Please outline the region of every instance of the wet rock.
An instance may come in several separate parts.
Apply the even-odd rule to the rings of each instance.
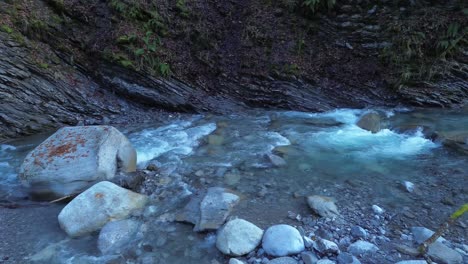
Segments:
[[[263,230],[259,228],[255,225],[249,222],[242,219],[235,219],[226,223],[219,231],[217,237],[216,243],[216,247],[223,253],[227,255],[240,256],[248,253],[252,251],[260,244],[263,234]]]
[[[343,252],[339,254],[337,258],[337,263],[340,264],[361,264],[361,263],[356,257],[351,254],[346,252]]]
[[[427,255],[433,260],[438,263],[447,264],[454,264],[463,263],[463,259],[462,255],[458,252],[448,247],[440,242],[436,242],[432,244],[428,247]]]
[[[324,239],[318,239],[316,243],[314,244],[314,248],[319,252],[323,254],[337,254],[340,252],[339,248],[337,244],[331,241]]]
[[[272,256],[280,257],[299,253],[305,249],[303,239],[301,235],[297,229],[291,226],[282,224],[280,225],[275,225],[268,228],[265,232],[262,241],[262,246],[266,253]]]
[[[355,242],[348,247],[348,252],[349,252],[354,255],[357,255],[369,253],[374,253],[378,251],[379,249],[377,246],[369,242],[360,240],[360,241]]]
[[[437,133],[438,138],[441,140],[444,145],[457,151],[463,154],[468,155],[468,131],[456,131],[452,132],[441,132]]]
[[[314,212],[323,217],[334,217],[338,215],[339,215],[339,213],[337,207],[334,202],[331,198],[317,195],[315,195],[307,197],[307,202],[309,206]]]
[[[301,253],[301,258],[304,263],[305,264],[315,264],[319,259],[313,252],[309,251],[306,251]]]
[[[298,263],[294,258],[288,257],[279,257],[281,258],[276,258],[271,260],[266,263],[268,264],[298,264]]]
[[[372,205],[372,209],[374,213],[379,215],[380,214],[384,213],[386,211],[380,207],[376,205]]]
[[[184,208],[183,210],[176,215],[176,221],[183,222],[187,222],[195,224],[194,231],[200,232],[208,230],[217,230],[223,224],[233,208],[239,202],[239,197],[231,191],[231,190],[219,187],[211,187],[204,196],[198,195],[193,195],[191,199]]]
[[[98,247],[102,254],[106,254],[115,253],[119,253],[121,248],[129,244],[134,237],[139,227],[140,223],[134,220],[130,219],[124,219],[126,220],[112,221],[107,223],[101,230],[99,234],[98,241]]]
[[[368,235],[366,230],[359,226],[353,226],[351,229],[351,233],[354,237],[359,238],[361,238],[366,239]]]
[[[419,244],[423,243],[425,241],[429,238],[434,234],[434,231],[431,230],[424,227],[412,227],[411,230],[412,234],[413,232],[413,237],[415,241]],[[446,238],[440,237],[435,241],[439,242],[442,242],[446,240],[444,239]]]
[[[376,133],[380,131],[381,129],[381,119],[378,113],[372,112],[370,112],[365,114],[361,117],[357,123],[358,124],[356,125],[365,130],[371,131],[372,133]]]
[[[69,236],[76,237],[96,231],[102,228],[105,224],[111,220],[125,219],[134,211],[143,207],[147,201],[147,197],[130,191],[120,187],[110,182],[104,181],[94,185],[71,201],[68,205],[63,208],[58,217],[58,220],[61,227]]]
[[[268,154],[266,155],[269,161],[276,167],[282,167],[287,165],[286,161],[282,158],[279,156],[272,154]]]
[[[224,137],[220,135],[217,135],[213,134],[208,136],[208,143],[211,145],[222,145],[224,142]]]
[[[95,183],[102,180],[111,180],[119,170],[125,172],[131,172],[136,170],[136,151],[126,137],[112,126],[91,126],[89,127],[66,127],[59,130],[47,139],[27,155],[20,169],[19,176],[20,180],[29,190],[33,197],[44,198],[57,198],[81,192]]]

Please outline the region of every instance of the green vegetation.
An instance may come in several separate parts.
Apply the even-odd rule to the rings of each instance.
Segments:
[[[176,8],[180,15],[184,18],[189,18],[190,14],[189,9],[188,9],[186,4],[186,0],[177,0],[176,4]]]
[[[2,31],[9,34],[11,34],[15,31],[13,29],[6,25],[1,25],[0,27],[0,31]]]

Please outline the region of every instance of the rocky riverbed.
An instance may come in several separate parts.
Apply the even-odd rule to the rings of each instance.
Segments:
[[[468,161],[465,151],[466,141],[460,140],[467,129],[467,114],[463,111],[441,111],[398,109],[353,110],[340,109],[320,114],[296,112],[273,112],[257,111],[242,115],[218,116],[188,116],[158,123],[120,128],[137,150],[139,168],[137,172],[115,178],[116,183],[145,195],[150,199],[144,209],[133,211],[128,220],[118,221],[96,233],[71,239],[60,229],[57,217],[65,204],[29,201],[26,191],[16,179],[18,168],[27,153],[45,138],[14,141],[1,146],[0,161],[2,176],[0,213],[1,229],[0,263],[240,263],[394,263],[406,260],[423,260],[411,249],[427,237],[427,228],[435,230],[461,205],[466,202],[468,192],[466,188]],[[438,263],[463,263],[467,261],[467,219],[465,215],[444,234],[445,241],[433,248],[429,255]],[[371,111],[378,114],[379,129],[373,133],[357,120]],[[233,241],[250,240],[253,246],[240,248],[232,246],[230,252],[223,249],[220,240],[231,241],[229,235],[240,231]],[[234,228],[236,222],[248,222],[259,228]],[[114,240],[116,235],[124,240]]]

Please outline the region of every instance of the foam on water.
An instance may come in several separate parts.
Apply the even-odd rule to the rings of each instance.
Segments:
[[[153,129],[146,129],[142,131],[133,133],[129,135],[129,139],[137,150],[137,158],[139,164],[149,161],[166,153],[170,153],[173,155],[189,155],[198,144],[201,138],[213,132],[216,128],[216,124],[212,123],[192,127],[192,122],[186,121],[181,121]]]

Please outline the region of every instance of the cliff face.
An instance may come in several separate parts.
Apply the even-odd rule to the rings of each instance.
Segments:
[[[467,72],[466,31],[457,32],[454,36],[462,38],[457,47],[460,51],[447,54],[452,65],[431,81],[415,78],[416,73],[400,72],[409,65],[408,60],[417,61],[417,57],[401,57],[397,39],[414,39],[403,31],[391,32],[392,27],[404,28],[411,24],[406,18],[426,19],[426,13],[434,12],[443,18],[436,29],[444,32],[447,25],[459,24],[463,30],[467,23],[460,10],[440,7],[416,13],[418,7],[373,1],[342,1],[331,10],[313,15],[298,1],[209,1],[205,0],[185,1],[167,1],[113,0],[107,1],[59,0],[28,1],[0,1],[0,123],[0,139],[35,133],[67,124],[77,124],[84,120],[90,123],[102,123],[151,109],[164,109],[172,111],[193,112],[209,111],[219,113],[241,110],[252,107],[268,107],[312,111],[321,111],[337,107],[358,107],[405,104],[428,106],[450,107],[466,104],[468,95]],[[421,43],[410,42],[410,46],[423,50],[432,35],[428,33]],[[399,75],[411,77],[397,89],[393,85],[400,82]]]

